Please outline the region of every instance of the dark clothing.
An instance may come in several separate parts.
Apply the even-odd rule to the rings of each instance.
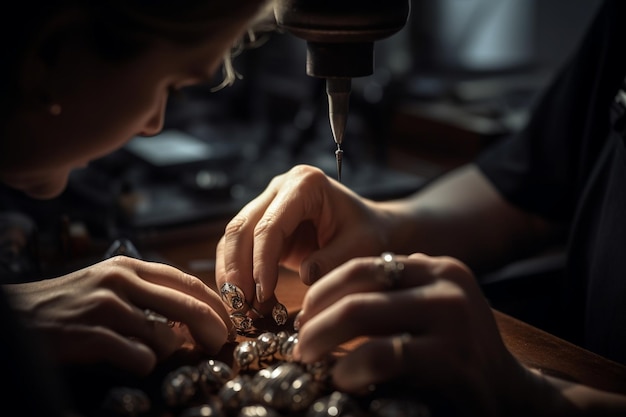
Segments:
[[[0,402],[3,416],[37,417],[41,416],[60,417],[69,415],[66,411],[71,409],[70,399],[56,363],[51,359],[42,344],[39,336],[30,329],[24,326],[21,320],[10,307],[7,296],[0,287],[0,328],[2,328],[2,341],[0,341],[0,374],[4,380],[3,387],[0,391]]]
[[[568,324],[579,330],[572,338],[587,348],[613,360],[626,363],[626,152],[624,135],[615,128],[616,118],[624,111],[618,110],[614,99],[626,75],[626,27],[622,20],[626,15],[626,1],[617,0],[604,2],[576,53],[555,79],[534,109],[529,123],[521,132],[486,151],[477,161],[478,166],[508,201],[524,209],[566,226],[568,230],[568,244],[567,281],[562,308]]]

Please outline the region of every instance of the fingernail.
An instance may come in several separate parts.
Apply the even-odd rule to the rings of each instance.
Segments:
[[[257,283],[255,287],[256,289],[256,296],[257,300],[259,303],[263,303],[264,302],[264,298],[263,289],[261,285],[262,284]]]
[[[302,309],[296,316],[294,320],[293,327],[295,331],[299,331],[300,330],[301,318],[303,313]]]
[[[232,322],[237,333],[244,335],[251,331],[253,327],[253,323],[251,318],[246,315],[242,313],[234,313],[229,316]]]
[[[274,305],[272,312],[272,317],[276,323],[276,324],[280,325],[284,325],[286,323],[288,316],[288,312],[285,306],[279,302]]]
[[[242,290],[235,285],[231,283],[224,283],[220,289],[220,295],[224,303],[228,305],[231,308],[236,311],[241,310],[245,305],[245,296]]]
[[[314,262],[309,265],[308,276],[308,283],[311,284],[318,280],[319,279],[321,274],[319,264],[315,262]]]

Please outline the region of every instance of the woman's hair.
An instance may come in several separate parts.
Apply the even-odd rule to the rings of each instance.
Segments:
[[[0,119],[10,113],[12,103],[19,99],[18,81],[20,69],[25,55],[49,23],[60,16],[79,16],[81,33],[87,36],[87,41],[91,41],[96,51],[108,60],[125,60],[137,56],[154,40],[165,40],[186,45],[192,45],[217,36],[229,35],[246,20],[253,24],[268,21],[271,0],[59,0],[21,0],[12,3],[11,13],[3,13],[0,19],[0,42],[3,56],[0,67],[0,89],[1,98]],[[38,52],[45,58],[53,59],[55,52],[55,44],[53,39]],[[235,76],[228,55],[225,59],[225,84],[231,84]],[[64,33],[58,33],[57,37],[63,37]]]

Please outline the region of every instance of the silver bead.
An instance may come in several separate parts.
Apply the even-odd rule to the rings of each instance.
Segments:
[[[260,359],[264,359],[269,358],[276,354],[278,350],[278,336],[271,332],[264,332],[257,337],[256,341],[256,345],[258,353]]]
[[[299,334],[295,333],[288,336],[286,340],[283,341],[279,348],[280,356],[286,361],[293,361],[293,350],[298,341],[298,335]]]
[[[198,365],[199,375],[199,385],[205,394],[209,394],[217,392],[225,383],[233,377],[233,373],[232,368],[223,362],[211,359],[202,362]]]
[[[197,389],[197,383],[199,379],[199,372],[197,368],[190,366],[181,366],[166,375],[162,383],[162,394],[165,401],[169,406],[179,406],[184,405],[195,396]]]
[[[214,401],[210,401],[212,402],[207,402],[200,405],[190,407],[182,411],[177,417],[225,417],[225,414],[222,409],[221,403]]]
[[[305,371],[303,367],[297,364],[288,362],[279,362],[257,372],[253,377],[251,382],[252,392],[255,400],[262,404],[277,410],[282,411],[297,412],[305,409],[313,402],[319,391],[319,385],[313,380],[312,376]]]
[[[258,360],[258,353],[257,348],[255,342],[250,340],[246,340],[239,343],[235,348],[233,352],[233,356],[235,364],[241,369],[248,369],[252,364]]]
[[[251,405],[242,408],[237,416],[238,417],[282,417],[277,411],[265,406],[261,405]]]
[[[251,404],[253,400],[250,384],[251,384],[251,377],[247,375],[237,375],[225,383],[223,387],[218,392],[218,396],[223,406],[224,410],[230,414],[243,407]]]
[[[307,410],[305,417],[351,417],[364,416],[365,414],[355,399],[345,393],[334,391],[330,395],[320,398],[313,402]],[[395,417],[404,416],[401,414]]]
[[[311,374],[315,380],[321,383],[328,383],[330,380],[330,371],[331,365],[330,361],[326,360],[321,360],[313,363],[307,364],[306,367],[307,372]]]
[[[278,341],[279,348],[287,339],[288,339],[290,335],[287,331],[282,330],[277,333],[276,334]]]
[[[151,402],[146,393],[138,389],[127,387],[115,387],[108,392],[102,405],[102,409],[109,414],[122,417],[134,417],[148,412],[151,407]]]

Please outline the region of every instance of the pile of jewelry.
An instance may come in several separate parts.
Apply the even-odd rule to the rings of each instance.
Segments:
[[[152,402],[146,393],[136,388],[116,387],[109,392],[102,407],[103,415],[115,417],[135,417],[156,415],[183,417],[275,417],[290,416],[313,417],[357,417],[361,416],[384,417],[398,416],[409,417],[427,417],[431,415],[428,408],[419,402],[394,398],[377,398],[364,404],[361,399],[333,389],[329,379],[330,362],[326,361],[310,365],[294,362],[291,354],[298,340],[297,333],[277,332],[263,332],[255,338],[239,342],[233,352],[233,366],[217,360],[204,360],[194,366],[188,365],[180,366],[167,374],[161,384],[162,401],[167,409],[161,414],[154,414]]]

